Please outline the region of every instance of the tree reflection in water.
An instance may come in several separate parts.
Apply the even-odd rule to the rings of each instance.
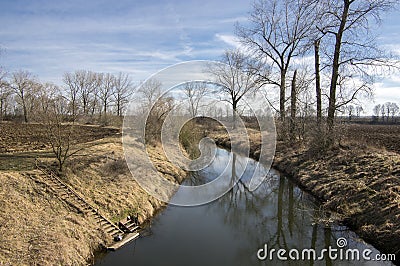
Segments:
[[[330,226],[319,225],[320,217],[326,215],[312,197],[302,191],[289,180],[285,178],[280,178],[279,173],[274,170],[261,169],[258,174],[263,174],[266,178],[259,188],[253,191],[248,190],[248,185],[255,168],[254,161],[236,154],[231,154],[231,161],[227,164],[230,169],[232,180],[236,180],[236,173],[247,167],[244,174],[228,193],[215,202],[219,207],[210,205],[208,211],[223,210],[225,224],[232,227],[241,234],[245,233],[248,237],[237,241],[250,241],[253,243],[243,243],[243,250],[237,252],[235,260],[244,264],[249,264],[248,245],[253,246],[256,242],[258,249],[268,244],[268,249],[278,249],[282,248],[289,250],[294,248],[299,249],[312,248],[319,250],[335,243]],[[333,265],[327,256],[325,261],[288,261],[282,262],[274,261],[274,265],[278,264],[287,265]],[[212,171],[196,173],[191,180],[191,184],[197,184],[207,182],[213,179],[204,180],[204,176],[213,176]],[[251,258],[251,265],[262,265],[267,263],[258,260],[256,256],[257,248]],[[226,163],[217,157],[215,163],[219,161]],[[227,156],[220,152],[217,156]],[[220,168],[215,166],[213,170]]]
[[[240,179],[226,194],[210,203],[194,207],[181,207],[170,205],[154,218],[150,230],[153,234],[139,239],[114,253],[110,253],[95,265],[99,266],[126,265],[182,265],[201,266],[205,265],[214,266],[230,265],[234,266],[251,265],[378,265],[376,261],[372,264],[360,261],[331,261],[327,255],[321,260],[278,261],[275,252],[273,261],[261,261],[256,257],[258,249],[263,248],[264,244],[268,244],[268,250],[284,248],[288,251],[295,248],[298,250],[314,248],[317,252],[332,245],[336,249],[336,239],[343,236],[348,240],[350,247],[360,250],[367,248],[373,248],[358,240],[357,236],[346,228],[327,222],[331,220],[329,216],[313,198],[301,190],[289,180],[273,170],[269,171],[261,167],[257,167],[257,162],[247,158],[221,149],[217,149],[215,158],[207,168],[193,174],[190,179],[185,179],[185,185],[200,185],[214,180],[220,173],[225,172],[227,179],[227,183],[235,181],[240,174]],[[248,189],[253,172],[260,178],[266,177],[264,181],[256,190],[252,191]],[[178,190],[177,194],[182,192]]]

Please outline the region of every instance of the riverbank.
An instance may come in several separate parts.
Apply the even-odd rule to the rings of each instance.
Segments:
[[[80,213],[58,197],[47,186],[41,172],[33,168],[31,161],[37,156],[43,161],[52,161],[51,153],[42,149],[41,151],[27,151],[23,154],[15,153],[4,155],[3,162],[9,162],[10,168],[0,170],[0,204],[2,211],[0,215],[0,265],[82,265],[94,263],[94,252],[109,244],[112,240],[103,230],[97,227],[94,221]],[[138,215],[140,223],[146,221],[166,204],[150,196],[142,190],[131,175],[124,159],[120,134],[113,134],[104,138],[83,143],[85,148],[69,161],[61,178],[105,216],[115,222],[128,215]],[[164,156],[162,148],[155,146],[150,146],[147,153],[155,163],[156,168],[162,172],[166,178],[178,183],[185,177],[185,172],[168,162]]]
[[[273,167],[289,176],[304,189],[322,201],[324,206],[338,214],[339,221],[348,226],[367,241],[379,249],[382,253],[391,254],[396,254],[397,262],[400,256],[400,154],[364,145],[352,144],[351,143],[333,148],[323,155],[316,155],[310,152],[308,148],[300,145],[285,145],[282,141],[277,144]],[[230,148],[230,141],[226,133],[216,131],[210,134],[217,144],[226,148]],[[251,137],[250,157],[257,158],[259,151],[259,139],[256,133],[252,132]]]

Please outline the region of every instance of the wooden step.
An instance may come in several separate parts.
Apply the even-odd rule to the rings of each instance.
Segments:
[[[104,228],[102,229],[106,231],[110,229],[110,228],[114,229],[116,228],[112,225],[110,224],[106,224],[108,225],[105,225],[101,228]]]
[[[124,236],[124,232],[118,227],[106,218],[99,213],[94,207],[78,194],[70,187],[61,180],[49,170],[45,167],[39,165],[38,161],[34,161],[36,162],[36,167],[43,172],[44,175],[43,178],[50,189],[54,191],[58,197],[77,209],[78,211],[91,216],[99,227],[103,229],[107,233],[114,238],[114,237],[119,235]],[[138,227],[134,224],[130,225],[127,225],[135,231]]]
[[[138,227],[140,226],[134,225],[136,226],[128,227],[132,232],[140,228]]]
[[[125,236],[121,241],[117,242],[116,242],[112,245],[106,248],[109,250],[110,250],[114,251],[118,249],[124,245],[138,238],[139,237],[139,233],[135,233],[137,232],[133,233],[132,233]]]
[[[116,233],[120,233],[120,232],[117,228],[114,227],[110,228],[106,230],[103,230],[112,235],[114,235]]]

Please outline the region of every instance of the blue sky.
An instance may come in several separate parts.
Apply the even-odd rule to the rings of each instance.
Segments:
[[[23,68],[29,70],[44,80],[49,80],[59,83],[64,72],[79,69],[86,69],[103,72],[115,72],[122,71],[132,73],[133,80],[142,80],[155,71],[180,61],[198,59],[217,59],[229,45],[224,40],[224,36],[232,35],[235,21],[244,19],[250,5],[244,1],[233,1],[222,3],[215,1],[154,1],[146,3],[142,1],[1,1],[0,8],[0,46],[5,50],[0,58],[0,63],[10,70]]]
[[[169,65],[188,60],[204,59],[217,60],[224,50],[235,47],[234,26],[235,21],[244,22],[250,9],[250,1],[214,1],[210,0],[170,1],[93,1],[56,1],[40,0],[34,1],[0,0],[0,60],[0,65],[11,71],[19,69],[29,70],[44,81],[51,81],[61,85],[63,73],[80,69],[113,73],[121,71],[130,73],[135,82],[145,79],[151,74]],[[399,11],[395,11],[383,16],[383,24],[379,28],[380,42],[384,48],[400,55],[400,23]],[[400,106],[400,76],[394,75],[376,84],[375,97],[376,104],[386,101],[396,101]],[[372,104],[367,104],[367,110]]]

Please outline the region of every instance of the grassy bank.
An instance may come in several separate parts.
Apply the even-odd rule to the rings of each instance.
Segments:
[[[96,226],[95,222],[58,198],[47,186],[41,172],[34,169],[33,159],[37,156],[51,164],[51,155],[44,146],[42,150],[37,151],[26,144],[23,153],[4,154],[3,166],[0,171],[0,207],[2,211],[0,215],[0,265],[84,265],[93,262],[93,253],[112,241],[108,235]],[[79,144],[86,147],[68,162],[61,178],[104,215],[114,221],[126,216],[138,214],[140,223],[152,217],[156,211],[163,207],[164,203],[150,196],[142,190],[131,175],[124,159],[121,136],[113,131],[112,134],[99,135],[101,139],[93,140]],[[147,151],[157,169],[161,171],[166,178],[175,182],[180,182],[185,175],[183,171],[167,161],[161,148],[157,146],[150,146]],[[11,163],[18,159],[18,167]]]
[[[395,254],[398,260],[400,256],[400,157],[398,153],[388,151],[384,149],[351,142],[331,149],[323,155],[318,155],[310,152],[308,148],[302,145],[286,145],[281,141],[277,146],[273,167],[286,174],[303,188],[321,200],[325,207],[337,213],[340,221],[350,227],[366,240],[378,248],[381,252]],[[226,134],[219,132],[214,132],[210,136],[215,139],[218,145],[229,148],[230,140]],[[259,152],[259,139],[253,131],[250,135],[251,143],[250,156],[256,159]]]

